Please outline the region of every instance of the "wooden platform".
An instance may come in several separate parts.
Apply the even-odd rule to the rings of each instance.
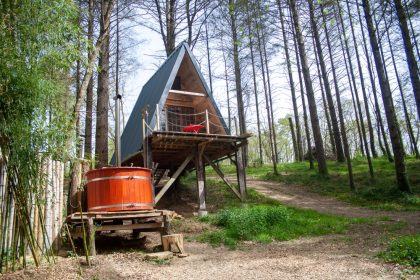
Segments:
[[[152,161],[160,164],[158,168],[174,170],[181,165],[187,155],[193,152],[198,145],[205,146],[204,154],[212,161],[234,155],[240,147],[247,144],[247,140],[251,135],[247,134],[236,136],[228,135],[197,133],[166,131],[154,131],[149,135],[147,136],[144,142],[148,141],[151,145],[152,155]],[[140,151],[124,162],[127,164],[137,166],[144,166],[143,151]],[[188,169],[196,168],[195,166],[192,162],[185,168]]]
[[[87,234],[89,241],[90,255],[96,255],[95,242],[95,232],[122,230],[132,230],[135,232],[159,232],[161,236],[169,234],[171,219],[174,213],[173,211],[154,209],[156,210],[129,211],[113,212],[77,212],[72,214],[67,217],[66,221],[69,226],[72,238],[79,238],[83,236],[83,226],[87,230]]]

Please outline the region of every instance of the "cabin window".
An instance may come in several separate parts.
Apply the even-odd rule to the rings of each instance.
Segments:
[[[181,90],[181,78],[180,76],[176,76],[173,83],[172,88],[174,90]]]
[[[176,131],[181,132],[184,127],[194,123],[195,122],[194,113],[194,108],[190,107],[176,106],[168,106],[167,109],[167,126],[168,126],[167,130],[170,131]]]

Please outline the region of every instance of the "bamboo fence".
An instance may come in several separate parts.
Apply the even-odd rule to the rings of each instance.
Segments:
[[[12,270],[18,267],[25,267],[29,256],[37,265],[43,256],[49,260],[53,253],[59,249],[61,239],[61,235],[65,205],[63,188],[64,186],[64,163],[50,159],[43,160],[39,183],[35,183],[30,192],[20,192],[18,183],[11,184],[10,179],[6,171],[6,167],[0,159],[0,272]]]

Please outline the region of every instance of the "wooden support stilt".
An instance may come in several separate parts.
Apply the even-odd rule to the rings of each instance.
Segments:
[[[93,218],[88,218],[88,237],[89,255],[92,256],[96,256],[95,236],[95,230],[93,220]]]
[[[197,181],[198,197],[199,207],[198,214],[201,218],[201,216],[206,216],[208,213],[206,209],[205,192],[205,171],[203,159],[203,154],[205,146],[203,146],[197,145],[196,154],[196,173]]]
[[[191,154],[187,156],[187,157],[184,161],[178,168],[176,171],[157,195],[156,194],[155,200],[155,204],[159,203],[158,202],[166,192],[172,185],[179,176],[181,173],[185,168],[189,162],[190,162],[194,155],[192,152]]]
[[[151,140],[153,140],[149,137],[146,137],[144,140],[143,149],[143,153],[144,167],[146,168],[153,169],[153,165],[152,150],[152,145]]]
[[[242,201],[245,201],[246,197],[246,181],[245,168],[243,158],[242,150],[243,149],[239,148],[236,153],[236,163],[237,179],[239,187],[241,198]]]
[[[242,202],[242,198],[241,195],[234,186],[230,183],[228,179],[223,173],[217,165],[213,162],[205,155],[203,154],[204,159],[209,163],[219,176],[224,182],[233,192]]]
[[[158,170],[156,174],[155,175],[155,176],[153,184],[154,187],[158,186],[159,183],[165,174],[166,173],[166,169],[162,169]]]

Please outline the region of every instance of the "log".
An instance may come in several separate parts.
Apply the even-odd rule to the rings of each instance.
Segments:
[[[183,245],[183,235],[181,234],[174,234],[170,235],[164,235],[162,236],[162,240],[163,250],[166,251],[171,251],[171,245],[175,245],[177,248],[180,254],[184,254],[185,253]]]
[[[88,220],[88,238],[89,244],[88,242],[89,248],[89,255],[92,256],[96,256],[95,236],[95,230],[93,220],[94,219],[90,218]]]

